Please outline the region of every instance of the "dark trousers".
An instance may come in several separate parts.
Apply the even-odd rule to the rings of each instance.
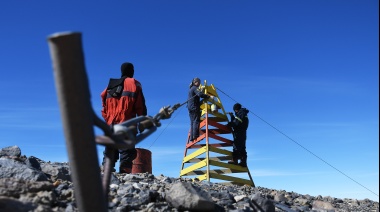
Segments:
[[[133,149],[123,150],[121,150],[115,151],[114,159],[115,157],[115,163],[117,162],[119,158],[119,153],[120,155],[120,167],[125,168],[132,168],[133,162],[137,155],[137,151],[134,147]],[[103,163],[102,163],[104,166],[105,158],[106,157],[103,157]],[[115,165],[116,164],[113,164],[113,168]],[[102,153],[105,154],[105,151]]]
[[[197,139],[195,138],[199,137],[199,133],[200,117],[200,112],[199,110],[195,110],[193,111],[189,111],[190,123],[190,140]]]
[[[247,159],[246,144],[246,131],[235,131],[234,134],[233,152],[233,158],[238,159],[245,160]]]
[[[119,150],[120,156],[120,167],[123,168],[132,168],[133,161],[136,157],[137,156],[137,152],[135,148],[131,149],[125,150]]]
[[[115,167],[115,163],[119,160],[119,153],[120,155],[120,168],[132,168],[133,162],[137,155],[137,151],[134,146],[132,149],[122,150],[115,151],[114,159],[115,158],[114,164],[112,164],[112,167]],[[106,151],[107,150],[103,151],[103,160],[102,165],[104,165],[105,161],[105,157]],[[112,128],[112,125],[111,126]]]

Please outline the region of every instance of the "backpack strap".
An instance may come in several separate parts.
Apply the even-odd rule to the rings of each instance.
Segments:
[[[123,91],[124,81],[126,78],[127,77],[123,77],[119,79],[115,79],[111,78],[109,81],[107,88],[107,92],[109,96],[117,98],[118,97],[120,97]]]

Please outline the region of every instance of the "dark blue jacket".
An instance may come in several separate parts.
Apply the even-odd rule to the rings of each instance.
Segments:
[[[199,88],[194,85],[189,89],[188,98],[187,107],[189,111],[199,111],[200,109],[200,98],[206,98],[210,97],[208,95],[201,92],[197,89]]]
[[[233,127],[234,131],[245,131],[248,129],[249,121],[248,116],[249,110],[248,110],[245,108],[241,108],[236,114],[235,112],[235,116],[231,115],[231,122],[230,126]]]

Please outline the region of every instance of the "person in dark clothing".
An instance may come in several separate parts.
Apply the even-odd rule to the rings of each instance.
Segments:
[[[200,98],[213,98],[213,96],[211,95],[204,94],[200,89],[199,91],[200,82],[201,82],[199,78],[194,78],[190,84],[190,88],[188,93],[188,97],[187,106],[189,114],[190,120],[190,137],[189,141],[193,141],[199,137],[199,128],[201,111],[200,110],[200,102],[201,102]]]
[[[233,156],[232,160],[228,161],[228,163],[237,165],[238,163],[239,158],[241,160],[240,161],[239,165],[243,167],[247,167],[247,158],[246,145],[247,131],[249,123],[248,115],[249,111],[245,108],[242,108],[241,104],[237,103],[232,107],[235,113],[235,115],[229,112],[231,119],[231,120],[228,124],[228,126],[232,127],[233,131],[234,140],[233,145]]]
[[[117,79],[122,87],[120,90],[119,95],[117,95],[110,89],[111,79],[109,85],[105,88],[101,94],[102,106],[102,115],[107,124],[111,126],[121,123],[138,116],[143,116],[147,115],[147,108],[145,103],[145,99],[142,90],[142,86],[140,82],[133,78],[134,74],[134,67],[132,63],[126,62],[121,65],[121,79]],[[119,158],[119,152],[120,154],[120,162],[119,173],[131,173],[132,169],[132,161],[137,157],[137,152],[135,148],[131,149],[121,150],[115,153],[115,163]],[[103,156],[103,166],[105,161]]]

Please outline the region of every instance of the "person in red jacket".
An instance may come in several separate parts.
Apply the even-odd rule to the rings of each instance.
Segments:
[[[133,77],[134,75],[134,67],[132,63],[126,62],[121,65],[121,78],[113,81],[119,83],[118,89],[111,89],[112,79],[106,89],[101,93],[102,107],[101,113],[106,123],[112,127],[113,125],[121,123],[138,116],[143,116],[147,115],[147,109],[141,83]],[[137,152],[135,148],[131,149],[121,150],[115,156],[115,163],[119,158],[119,154],[120,152],[120,162],[119,173],[131,173],[133,160],[137,157]],[[104,164],[104,156],[103,158],[103,166]]]

